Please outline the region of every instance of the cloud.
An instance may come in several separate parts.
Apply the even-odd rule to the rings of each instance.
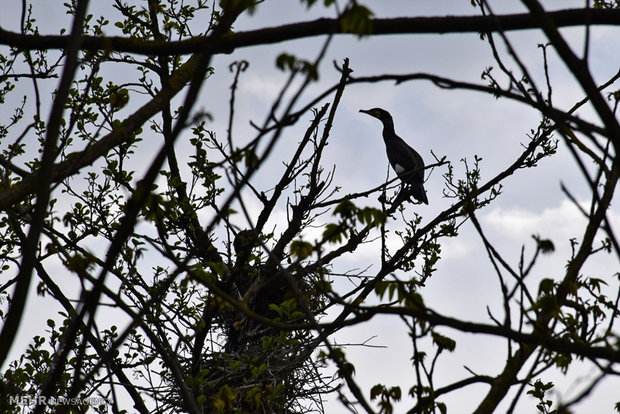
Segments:
[[[526,209],[522,207],[506,208],[499,207],[492,210],[481,219],[483,223],[497,233],[512,241],[525,239],[532,235],[559,240],[579,236],[586,221],[585,217],[570,200],[562,200],[558,206],[546,208],[539,212]],[[581,203],[582,208],[587,209],[587,204]]]

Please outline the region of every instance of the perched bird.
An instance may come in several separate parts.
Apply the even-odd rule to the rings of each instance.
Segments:
[[[395,133],[393,120],[391,115],[383,109],[379,108],[374,108],[367,110],[360,110],[360,112],[365,113],[378,119],[383,123],[383,137],[389,162],[391,166],[403,183],[409,185],[409,194],[421,203],[428,204],[426,193],[423,186],[424,180],[424,162],[421,156],[402,139]]]

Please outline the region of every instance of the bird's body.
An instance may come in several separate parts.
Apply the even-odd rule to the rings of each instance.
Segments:
[[[390,114],[386,111],[380,108],[375,108],[368,110],[359,110],[378,119],[383,123],[383,137],[386,148],[387,157],[391,166],[403,183],[409,185],[409,193],[418,201],[428,205],[426,193],[423,186],[424,182],[424,162],[421,156],[402,139],[395,132],[393,120]]]

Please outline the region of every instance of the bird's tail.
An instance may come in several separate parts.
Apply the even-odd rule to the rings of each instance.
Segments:
[[[410,185],[410,189],[409,191],[411,195],[415,199],[420,202],[428,205],[428,201],[425,189],[424,188],[422,183],[415,183]]]

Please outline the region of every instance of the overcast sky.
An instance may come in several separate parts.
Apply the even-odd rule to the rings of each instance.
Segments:
[[[379,122],[358,111],[380,106],[392,113],[397,132],[431,164],[432,152],[453,162],[456,175],[463,175],[462,158],[481,157],[483,182],[497,174],[521,153],[529,131],[538,125],[538,114],[525,106],[475,92],[442,90],[422,80],[398,85],[388,82],[347,86],[333,128],[325,158],[325,169],[336,168],[334,183],[345,194],[372,188],[384,182],[388,165]],[[527,254],[534,251],[532,233],[553,240],[557,252],[541,258],[532,281],[545,277],[560,278],[570,251],[569,238],[581,236],[585,221],[559,188],[563,182],[581,202],[587,202],[588,190],[570,155],[560,143],[559,155],[543,162],[539,168],[519,172],[505,181],[503,195],[478,215],[490,239],[513,265],[517,265],[522,244]],[[320,80],[300,100],[299,108],[314,98],[315,94],[336,83],[340,75],[332,66],[348,56],[354,76],[427,72],[461,81],[478,82],[485,67],[496,66],[488,44],[472,34],[379,36],[361,39],[349,35],[334,38],[320,67]],[[215,77],[206,82],[197,108],[206,110],[214,116],[209,127],[223,137],[226,133],[228,96],[232,76],[227,67],[235,60],[248,59],[250,67],[240,80],[235,130],[240,143],[254,133],[248,121],[262,122],[287,76],[275,67],[275,59],[282,51],[314,61],[325,39],[321,38],[243,49],[214,58]],[[500,288],[478,237],[467,222],[461,229],[461,237],[444,242],[439,269],[422,292],[426,303],[442,314],[488,323],[487,306],[501,318]],[[349,347],[346,352],[367,395],[373,384],[400,385],[404,395],[416,380],[409,360],[412,351],[405,327],[398,318],[377,318],[363,325],[341,331],[336,338],[341,343],[360,343],[368,341],[379,348]],[[496,375],[505,358],[504,342],[480,336],[456,336],[454,332],[438,329],[458,340],[455,353],[441,361],[438,367],[443,384],[469,376],[463,365],[480,374]],[[254,15],[241,17],[235,25],[236,32],[335,15],[318,5],[308,11],[296,1],[276,0],[261,4]],[[460,15],[477,14],[469,0],[445,1],[364,0],[376,17]],[[602,83],[618,71],[620,60],[620,28],[593,27],[590,64],[597,81]],[[546,41],[539,31],[531,30],[508,34],[520,57],[543,87],[541,50],[537,45]],[[567,109],[584,96],[581,90],[552,51],[549,62],[556,106]],[[310,117],[285,133],[265,170],[258,172],[254,182],[259,187],[268,188],[283,159],[295,147]],[[442,197],[444,169],[440,167],[431,174],[426,183],[429,206],[411,205],[406,207],[423,215],[426,223],[453,202]],[[42,33],[57,33],[61,21],[67,21],[61,10],[62,1],[33,1]],[[378,245],[369,244],[337,263],[341,270],[371,267],[366,274],[380,270]],[[443,397],[451,412],[468,412],[476,406],[489,387],[481,385]],[[579,412],[608,412],[618,398],[619,379],[600,384],[598,398],[579,407]],[[13,347],[15,357],[50,315],[42,310],[41,299],[30,297],[39,304],[29,307],[26,317],[30,328]],[[570,397],[576,383],[592,374],[588,367],[569,370],[567,377],[544,378],[555,382],[562,398]],[[619,266],[614,257],[607,257],[586,269],[594,274],[611,274]],[[19,13],[19,2],[12,2],[8,13],[0,15],[2,28],[17,31],[15,13]],[[492,6],[497,13],[525,11],[519,1],[493,1]],[[583,33],[580,29],[563,29],[574,48],[580,52]],[[570,1],[545,1],[547,9],[581,7],[584,2]],[[535,401],[525,396],[517,413],[535,412]],[[620,224],[617,206],[609,217],[617,230]],[[178,151],[189,154],[194,151],[181,140]],[[326,412],[339,412],[339,403],[331,401]],[[260,203],[247,199],[257,215]],[[579,114],[598,123],[587,109]],[[397,237],[389,241],[394,250],[399,247]],[[504,58],[510,61],[503,46],[499,46]],[[377,205],[377,199],[364,200],[370,205]]]

